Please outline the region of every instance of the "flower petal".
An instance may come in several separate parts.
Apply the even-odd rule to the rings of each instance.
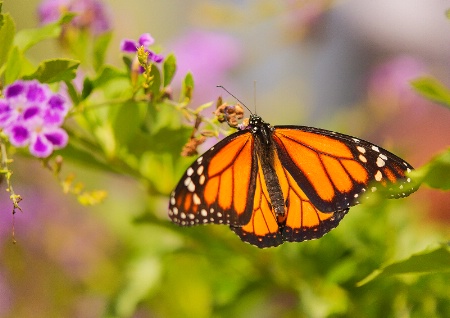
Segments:
[[[40,113],[40,108],[37,106],[31,106],[24,110],[23,115],[22,115],[24,120],[28,120],[31,119]]]
[[[48,97],[50,93],[49,89],[45,86],[41,84],[37,81],[31,81],[33,82],[29,82],[26,97],[29,102],[42,102],[48,99]]]
[[[25,82],[19,80],[6,87],[5,90],[4,94],[7,99],[16,97],[24,92],[26,88],[26,86]]]
[[[41,134],[36,134],[32,140],[30,145],[29,148],[30,153],[36,157],[41,158],[48,157],[53,151],[53,147],[51,143]]]
[[[144,46],[146,48],[154,43],[154,40],[152,36],[148,33],[143,33],[139,38],[138,43],[139,41],[139,46]]]
[[[5,132],[9,137],[11,144],[17,147],[22,147],[28,144],[30,137],[30,133],[28,129],[25,126],[21,125],[13,125],[13,126],[6,130]]]
[[[9,104],[6,100],[2,99],[1,101],[0,99],[0,128],[5,128],[8,124],[12,114],[12,109]]]
[[[135,53],[140,45],[136,41],[126,39],[122,41],[120,47],[122,52],[131,53]]]
[[[60,112],[61,113],[66,114],[68,110],[67,103],[66,105],[65,100],[61,95],[57,94],[55,94],[51,96],[48,102],[48,104],[51,110]]]
[[[48,141],[56,148],[62,148],[66,146],[68,142],[68,136],[65,130],[61,128],[57,128],[50,131],[47,131],[43,134]]]
[[[162,62],[164,58],[163,56],[155,53],[149,50],[146,50],[146,51],[148,54],[148,60],[153,62],[158,63]]]

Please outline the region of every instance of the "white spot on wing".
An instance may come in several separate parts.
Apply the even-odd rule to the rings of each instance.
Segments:
[[[367,161],[366,157],[361,154],[360,153],[359,157],[358,157],[360,161],[366,163]]]
[[[191,181],[188,185],[187,187],[190,192],[194,192],[195,190],[195,184]]]
[[[357,146],[357,150],[361,153],[364,154],[366,151],[366,149],[360,146]]]
[[[376,182],[377,181],[381,181],[382,179],[382,175],[381,171],[378,170],[374,177],[375,177]]]
[[[198,175],[202,175],[204,168],[204,166],[202,165],[198,167],[197,172]]]
[[[193,203],[196,205],[200,205],[201,201],[199,197],[195,192],[193,195]]]
[[[189,177],[192,176],[192,175],[194,171],[192,167],[189,167],[186,172]]]
[[[373,148],[371,149],[377,152],[379,152],[379,148],[376,146],[374,145],[370,148]]]
[[[376,163],[378,167],[383,167],[385,165],[385,161],[380,157],[378,157]]]

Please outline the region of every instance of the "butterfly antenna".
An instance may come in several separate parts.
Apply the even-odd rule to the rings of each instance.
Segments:
[[[255,114],[256,112],[256,104],[257,106],[256,101],[256,80],[254,80],[254,97],[253,95],[254,100],[254,104]]]
[[[251,110],[241,101],[234,95],[230,92],[223,86],[222,85],[218,85],[215,87],[221,88],[234,98],[241,104],[252,114],[253,114]]]

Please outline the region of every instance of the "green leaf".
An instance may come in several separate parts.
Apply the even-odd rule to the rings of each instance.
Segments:
[[[72,81],[65,81],[69,95],[74,105],[77,105],[80,101],[80,97],[75,86]]]
[[[189,72],[188,72],[185,77],[184,81],[183,81],[181,97],[181,102],[185,102],[189,101],[192,97],[194,88],[194,80],[192,74]]]
[[[39,28],[22,30],[17,33],[13,43],[18,46],[19,50],[24,52],[36,44],[42,41],[47,39],[51,39],[59,37],[63,25],[71,21],[75,16],[75,14],[68,12],[63,15],[59,20],[53,23],[48,24]]]
[[[94,86],[93,81],[86,77],[83,82],[83,86],[81,96],[81,100],[83,100],[87,98],[92,92],[94,88]]]
[[[94,46],[94,62],[93,60],[94,69],[98,71],[104,64],[107,49],[111,40],[112,36],[112,32],[107,32],[98,36],[95,41]]]
[[[15,45],[11,51],[11,57],[15,57],[7,59],[5,66],[4,72],[5,84],[9,84],[13,82],[19,78],[21,74],[24,60],[25,59],[23,55],[18,49]]]
[[[52,83],[62,81],[70,81],[76,77],[76,71],[80,63],[80,62],[75,60],[69,59],[52,59],[41,62],[36,71],[32,74],[23,77],[26,79],[36,79],[43,83]]]
[[[441,82],[434,78],[430,77],[422,77],[415,80],[411,81],[411,85],[413,86],[414,90],[426,98],[438,103],[442,104],[450,108],[450,90],[441,83]]]
[[[422,182],[433,188],[436,188],[444,190],[450,190],[450,147],[447,150],[433,158],[431,161],[422,167],[410,173],[411,177],[419,182]]]
[[[375,279],[379,279],[383,277],[400,274],[423,273],[450,272],[450,245],[444,244],[437,248],[427,250],[414,254],[407,259],[385,265],[381,268],[376,270],[358,283],[357,286],[362,286]]]
[[[107,65],[103,67],[99,73],[99,75],[93,80],[93,84],[94,88],[98,88],[107,84],[111,81],[120,78],[127,78],[127,75],[118,69],[112,66]]]
[[[0,27],[0,67],[5,63],[7,59],[13,43],[15,31],[15,25],[13,20],[9,14],[1,14],[0,17],[2,20],[2,24]]]
[[[123,146],[127,144],[129,140],[133,138],[140,130],[141,115],[138,107],[141,106],[134,102],[130,101],[119,106],[112,122],[112,126],[115,137],[119,145]]]
[[[156,99],[158,98],[160,94],[161,82],[161,75],[159,70],[157,66],[156,68],[156,65],[152,65],[150,72],[150,75],[152,78],[151,86],[149,88],[152,94],[154,99]]]
[[[147,112],[145,116],[145,126],[144,130],[154,135],[164,128],[168,128],[179,129],[181,125],[179,120],[179,113],[172,105],[164,103],[158,103],[154,104],[150,102],[147,107]]]
[[[128,72],[132,71],[131,70],[132,60],[129,56],[123,55],[122,58],[122,60],[125,65]]]
[[[171,82],[176,72],[176,57],[172,54],[171,54],[166,57],[166,58],[163,65],[163,67],[164,87],[168,86]]]

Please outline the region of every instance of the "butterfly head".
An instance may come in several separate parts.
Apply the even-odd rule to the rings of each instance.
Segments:
[[[269,130],[273,130],[273,128],[267,123],[263,121],[261,117],[255,114],[251,114],[249,120],[247,129],[249,129],[254,133],[255,133],[262,130],[264,128],[268,128]]]

